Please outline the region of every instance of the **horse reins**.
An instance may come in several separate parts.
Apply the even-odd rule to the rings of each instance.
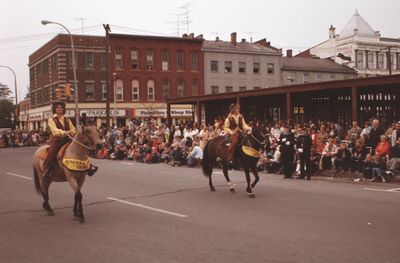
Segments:
[[[90,148],[90,147],[78,141],[70,135],[67,135],[67,136],[79,145],[87,149],[88,151]],[[84,125],[81,129],[82,129],[82,134],[86,135],[86,136],[90,141],[94,146],[94,144],[92,140],[87,134],[84,129]]]

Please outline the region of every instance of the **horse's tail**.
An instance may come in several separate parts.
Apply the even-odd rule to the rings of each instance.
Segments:
[[[211,175],[212,171],[212,163],[209,159],[209,145],[210,141],[205,145],[203,153],[203,158],[201,164],[202,169],[203,173],[206,177],[209,177]]]
[[[41,188],[38,174],[35,167],[34,169],[33,167],[33,173],[35,188],[36,192],[40,195],[42,192]]]

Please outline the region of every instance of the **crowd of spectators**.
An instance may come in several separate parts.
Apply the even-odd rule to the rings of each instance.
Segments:
[[[371,119],[360,127],[357,122],[353,122],[349,128],[334,122],[312,122],[302,125],[296,125],[280,122],[268,124],[249,121],[250,126],[261,126],[268,142],[265,152],[260,153],[259,170],[264,170],[270,173],[282,173],[282,158],[280,138],[284,132],[293,133],[294,141],[293,175],[300,175],[306,168],[311,175],[319,171],[330,170],[336,173],[352,172],[355,176],[355,180],[367,180],[371,181],[380,180],[384,182],[400,169],[400,122],[394,123],[388,127],[382,127],[378,119]],[[158,124],[156,120],[151,118],[143,120],[131,120],[128,127],[101,128],[105,147],[97,152],[92,153],[93,157],[98,159],[127,160],[150,164],[164,162],[174,166],[188,165],[190,167],[198,166],[203,156],[203,148],[209,140],[223,133],[223,118],[217,118],[213,124],[201,126],[192,122],[182,122],[169,126],[165,124]],[[32,146],[41,145],[47,141],[49,134],[44,130],[9,132],[3,129],[1,137],[1,144],[7,147]],[[309,136],[311,142],[309,147],[302,147],[297,140],[302,136]],[[300,156],[308,156],[309,162],[305,168]]]

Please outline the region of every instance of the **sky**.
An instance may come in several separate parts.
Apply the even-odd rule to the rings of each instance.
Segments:
[[[328,39],[328,26],[334,25],[338,34],[357,9],[362,17],[377,31],[384,37],[400,38],[400,14],[400,0],[246,0],[140,0],[63,0],[0,0],[0,65],[10,66],[16,71],[19,97],[24,98],[29,84],[28,57],[36,50],[57,34],[64,32],[55,25],[41,25],[40,21],[44,19],[60,22],[76,34],[82,34],[82,17],[83,19],[83,34],[104,35],[102,23],[109,23],[113,33],[164,35],[177,36],[177,13],[185,13],[184,5],[189,8],[189,31],[197,34],[203,34],[206,39],[213,39],[217,36],[224,40],[230,40],[230,32],[238,32],[238,39],[244,38],[255,41],[266,37],[275,48],[293,49],[295,54]],[[12,72],[0,67],[0,83],[7,84],[14,92],[14,81]],[[180,24],[180,34],[187,32],[186,25]],[[185,21],[185,16],[179,15],[180,22]]]

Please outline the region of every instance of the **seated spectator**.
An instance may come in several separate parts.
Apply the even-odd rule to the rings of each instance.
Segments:
[[[334,161],[335,167],[336,172],[343,171],[347,173],[350,167],[350,162],[351,154],[348,148],[347,149],[347,144],[344,142],[342,142],[338,151],[336,155],[336,157]]]
[[[385,171],[387,167],[386,165],[386,161],[384,157],[381,157],[377,155],[375,157],[375,164],[372,168],[372,179],[368,180],[371,182],[375,181],[380,178],[383,184],[384,183],[386,182],[385,174]]]
[[[332,168],[332,166],[333,160],[338,151],[337,147],[334,143],[335,139],[334,138],[330,138],[324,149],[322,153],[322,160],[321,158],[322,164],[322,169],[325,170],[331,170]]]
[[[400,167],[400,138],[398,138],[395,145],[392,148],[390,154],[390,158],[388,164],[388,171],[385,173],[389,175],[389,176],[393,176],[393,172],[399,169]]]
[[[187,158],[187,164],[190,166],[188,167],[193,167],[200,162],[203,158],[203,151],[196,141],[193,145],[194,146],[192,150],[189,154]]]
[[[361,138],[356,141],[354,147],[352,148],[351,163],[351,170],[352,172],[356,171],[361,172],[363,171],[363,167],[364,161],[368,153],[368,150],[365,145],[363,136]]]
[[[376,147],[375,150],[375,155],[379,157],[377,158],[384,157],[389,154],[390,150],[390,145],[388,141],[386,136],[385,135],[381,135],[380,137],[380,141]]]

